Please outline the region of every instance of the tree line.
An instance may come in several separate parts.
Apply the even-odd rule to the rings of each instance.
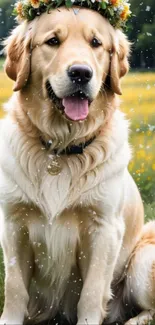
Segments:
[[[141,68],[146,69],[150,69],[155,68],[155,0],[130,0],[131,5],[131,9],[133,14],[128,24],[128,27],[126,32],[133,45],[132,46],[131,67],[139,69]],[[14,16],[12,14],[13,7],[15,0],[0,0],[0,56],[3,56],[3,49],[2,42],[7,36],[15,24]]]

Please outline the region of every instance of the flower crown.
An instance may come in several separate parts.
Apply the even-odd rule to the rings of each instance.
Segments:
[[[76,6],[89,8],[99,12],[103,16],[108,19],[111,24],[112,25],[117,28],[125,27],[127,21],[131,13],[130,9],[130,5],[127,0],[22,0],[15,3],[14,13],[17,17],[18,20],[25,20],[30,21],[34,19],[35,17],[40,15],[44,12],[49,12],[53,9],[57,8],[61,6],[65,6],[70,9],[72,6]]]

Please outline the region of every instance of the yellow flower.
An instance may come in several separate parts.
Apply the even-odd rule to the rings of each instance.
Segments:
[[[150,130],[148,130],[147,133],[148,136],[152,136],[152,131]]]
[[[38,7],[39,9],[40,4],[40,0],[31,0],[31,3],[32,7],[37,9]]]
[[[16,6],[16,10],[19,16],[20,15],[21,16],[23,8],[23,5],[21,1],[17,2]]]
[[[151,161],[153,157],[152,156],[150,153],[147,157],[146,155],[146,161]]]
[[[18,15],[17,20],[21,21],[24,17],[23,12],[23,5],[21,1],[20,1],[18,2],[17,2],[16,6],[16,10]]]
[[[124,6],[124,10],[122,12],[120,16],[122,19],[122,20],[126,20],[130,15],[131,13],[130,9],[130,5],[129,4],[125,4]]]
[[[152,169],[155,170],[155,164],[152,164]]]
[[[138,159],[145,158],[146,156],[146,152],[142,149],[141,149],[137,151],[136,155]]]

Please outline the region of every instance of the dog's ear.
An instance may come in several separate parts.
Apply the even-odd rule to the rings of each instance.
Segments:
[[[120,78],[124,76],[127,73],[129,69],[129,64],[128,60],[130,52],[130,44],[125,35],[119,30],[117,30],[116,33],[116,37],[113,41],[113,48],[111,52],[111,56],[110,71],[109,73],[110,77],[110,87],[115,94],[121,95],[122,93],[121,89]]]
[[[5,70],[9,78],[10,78],[15,81],[14,89],[12,90],[17,91],[23,88],[26,84],[28,80],[30,71],[30,44],[31,40],[30,37],[30,33],[26,33],[25,30],[24,26],[20,25],[14,30],[12,34],[4,43],[6,45],[5,49],[6,55]]]

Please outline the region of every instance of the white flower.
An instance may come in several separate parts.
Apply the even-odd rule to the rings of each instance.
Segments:
[[[125,8],[121,5],[117,7],[119,8],[118,9],[119,13],[122,13],[124,9]]]
[[[31,2],[30,0],[24,0],[23,3],[24,5],[28,5],[32,3]]]

